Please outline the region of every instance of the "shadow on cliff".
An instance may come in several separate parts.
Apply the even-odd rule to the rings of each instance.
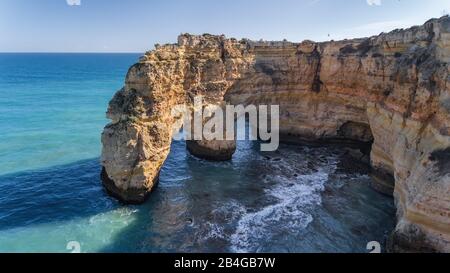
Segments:
[[[90,216],[109,211],[118,206],[117,202],[109,198],[104,192],[99,179],[100,168],[99,159],[96,158],[80,161],[64,165],[55,166],[43,169],[19,172],[0,176],[0,191],[2,194],[0,197],[0,230],[16,228],[34,224],[39,224],[57,221],[63,221],[70,220],[74,218]]]

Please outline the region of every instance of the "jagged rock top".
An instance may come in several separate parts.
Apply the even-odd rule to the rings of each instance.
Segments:
[[[445,170],[450,144],[450,17],[429,20],[424,25],[359,39],[322,42],[304,41],[300,43],[240,40],[218,35],[180,35],[176,44],[158,45],[142,57],[139,63],[130,68],[124,86],[111,101],[108,114],[112,121],[105,129],[102,138],[103,146],[102,159],[104,184],[110,193],[127,202],[142,202],[156,184],[159,172],[170,150],[172,128],[175,119],[171,115],[171,108],[181,103],[192,103],[192,96],[203,95],[208,103],[253,104],[280,105],[280,132],[294,140],[301,139],[327,141],[336,139],[367,140],[373,138],[371,165],[374,170],[395,177],[395,193],[399,221],[392,238],[398,250],[422,250],[450,251],[450,170]]]
[[[416,26],[406,29],[397,29],[387,33],[382,33],[375,36],[365,38],[347,39],[336,41],[315,42],[310,40],[306,40],[301,42],[277,41],[255,41],[247,39],[238,40],[234,38],[228,38],[224,35],[214,35],[210,34],[196,35],[186,33],[178,36],[178,40],[176,44],[155,45],[155,50],[147,51],[142,59],[143,63],[148,60],[145,56],[151,56],[158,52],[178,51],[193,48],[200,49],[222,48],[225,45],[237,45],[250,51],[268,48],[273,49],[296,48],[302,53],[311,53],[316,46],[323,48],[331,46],[336,47],[344,44],[347,48],[342,49],[340,53],[349,54],[356,52],[359,44],[364,51],[364,47],[377,46],[381,48],[384,53],[394,52],[403,53],[409,48],[404,45],[413,44],[417,47],[424,47],[434,42],[439,49],[439,53],[448,61],[450,56],[449,47],[448,40],[450,29],[450,16],[445,16],[440,18],[427,21],[424,25]]]

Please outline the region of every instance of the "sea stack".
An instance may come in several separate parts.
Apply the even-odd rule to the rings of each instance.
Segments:
[[[107,115],[112,122],[106,126],[102,136],[102,180],[109,193],[127,203],[142,203],[157,183],[160,170],[168,154],[176,121],[170,112],[174,106],[180,104],[192,104],[192,97],[202,95],[208,104],[252,104],[280,105],[280,129],[282,138],[291,141],[314,141],[340,143],[358,142],[371,144],[371,165],[377,178],[374,187],[394,194],[397,208],[397,226],[390,239],[391,252],[450,252],[450,44],[450,17],[429,20],[423,25],[404,30],[397,30],[368,38],[317,43],[310,41],[300,43],[239,40],[205,34],[200,36],[185,34],[178,37],[178,43],[160,46],[144,55],[139,62],[131,67],[127,75],[125,85],[111,100]],[[234,151],[233,145],[201,142],[189,143],[189,150],[204,158],[221,160],[230,159]]]

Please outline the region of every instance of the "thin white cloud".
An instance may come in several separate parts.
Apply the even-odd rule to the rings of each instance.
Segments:
[[[382,0],[366,0],[368,5],[373,6],[380,6],[382,4],[381,1]]]
[[[81,4],[81,0],[66,0],[67,5],[72,6],[80,6]]]

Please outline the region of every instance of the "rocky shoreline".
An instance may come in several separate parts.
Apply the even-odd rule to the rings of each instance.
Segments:
[[[386,193],[393,191],[397,208],[397,226],[391,237],[390,250],[396,252],[450,252],[450,134],[450,17],[429,20],[423,25],[404,30],[397,30],[368,38],[318,43],[307,41],[300,43],[239,40],[206,34],[201,36],[186,34],[179,36],[177,44],[157,46],[155,50],[148,52],[129,70],[124,87],[111,100],[107,114],[112,122],[106,126],[102,136],[102,180],[109,193],[126,203],[142,203],[157,183],[159,172],[169,152],[175,121],[170,112],[176,104],[192,104],[194,95],[203,95],[208,104],[217,105],[229,104],[280,105],[280,134],[290,141],[349,142],[373,143],[370,152],[370,162],[375,174],[374,187]],[[236,145],[201,140],[189,143],[190,151],[202,158],[228,160],[234,152]]]

